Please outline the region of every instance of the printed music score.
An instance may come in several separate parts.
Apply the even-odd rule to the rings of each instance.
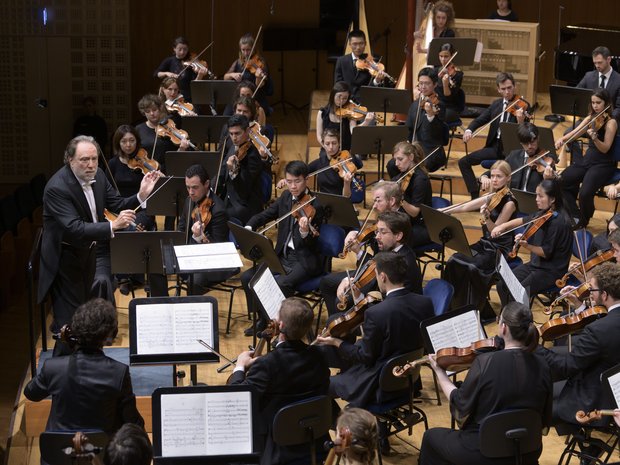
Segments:
[[[254,282],[253,289],[266,312],[272,320],[276,319],[278,313],[282,302],[285,298],[270,269],[265,267],[265,270],[262,274],[259,279]]]
[[[253,453],[252,411],[251,394],[248,390],[239,392],[217,392],[161,395],[161,440],[163,457],[236,455]]]
[[[137,353],[141,355],[157,354],[211,352],[199,343],[196,339],[202,339],[212,347],[214,343],[213,328],[213,306],[210,302],[198,303],[188,303],[152,304],[136,306],[136,341]]]
[[[620,407],[620,372],[608,377],[608,381],[616,404],[616,408]]]
[[[497,269],[501,277],[504,281],[514,299],[518,302],[529,307],[529,298],[528,293],[521,283],[516,277],[512,271],[504,256],[500,254],[500,258]]]
[[[477,310],[472,310],[456,316],[425,327],[427,332],[435,353],[442,348],[455,347],[468,347],[474,342],[484,338],[484,330],[481,326]]]
[[[174,250],[179,266],[180,272],[190,272],[227,269],[241,268],[243,264],[234,243],[230,242],[220,243],[196,244],[174,246]]]

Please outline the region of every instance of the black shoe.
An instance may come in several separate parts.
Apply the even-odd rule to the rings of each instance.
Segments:
[[[266,328],[266,323],[262,320],[258,320],[256,323],[256,333],[258,333],[262,331]],[[254,330],[253,326],[249,326],[251,327],[245,329],[244,331],[244,335],[248,337],[250,337],[254,335]]]

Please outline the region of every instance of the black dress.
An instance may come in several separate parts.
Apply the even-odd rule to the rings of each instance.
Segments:
[[[351,146],[351,139],[350,120],[347,118],[342,118],[342,123],[332,121],[329,116],[330,115],[331,105],[327,105],[320,109],[322,118],[323,126],[323,130],[328,129],[334,129],[338,131],[341,135],[341,150],[350,150]]]
[[[414,172],[413,176],[410,181],[408,186],[403,195],[403,199],[412,205],[417,206],[424,204],[428,206],[432,206],[432,190],[430,181],[425,171],[418,167]],[[410,239],[408,243],[414,249],[423,245],[429,244],[431,241],[421,212],[415,217],[410,217],[412,227],[412,231]],[[391,179],[397,182],[404,174],[404,172]]]
[[[186,101],[191,102],[191,89],[190,82],[197,78],[197,74],[193,71],[191,67],[186,68],[183,64],[183,60],[176,58],[176,56],[172,56],[165,58],[154,72],[154,78],[161,79],[156,75],[160,72],[171,72],[177,74],[184,72],[178,77],[177,81],[180,92]]]
[[[329,169],[316,175],[318,192],[320,192],[338,195],[342,195],[344,181],[335,169]],[[330,165],[330,160],[323,148],[319,154],[319,158],[309,163],[308,170],[311,173]],[[357,155],[352,156],[352,161],[358,169],[362,167],[363,163]],[[353,192],[354,186],[352,182],[351,188]]]
[[[267,116],[271,115],[273,111],[268,102],[266,97],[273,95],[274,89],[273,82],[269,73],[269,70],[263,58],[262,60],[265,65],[264,71],[267,76],[259,89],[256,92],[255,98],[264,110],[266,115]],[[258,86],[260,79],[257,79],[255,74],[253,74],[237,59],[232,64],[227,72],[227,73],[242,73],[241,81],[248,81]]]

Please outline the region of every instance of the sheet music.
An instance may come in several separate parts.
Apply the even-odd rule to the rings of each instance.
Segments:
[[[474,57],[474,62],[476,63],[480,63],[482,54],[483,52],[483,43],[481,42],[477,42],[477,44]]]
[[[276,319],[278,313],[282,302],[285,298],[285,297],[278,285],[270,269],[268,267],[254,284],[253,289],[265,310],[271,319]]]
[[[174,251],[181,271],[186,272],[221,269],[228,269],[241,268],[243,264],[234,243],[230,242],[225,243],[197,244],[174,246]]]
[[[161,395],[161,440],[163,457],[186,456],[210,456],[240,454],[251,454],[253,450],[253,442],[251,396],[250,391],[219,392]]]
[[[233,242],[225,242],[221,243],[194,244],[174,246],[175,254],[179,257],[183,257],[195,255],[208,256],[212,255],[237,254],[237,250]]]
[[[513,273],[504,256],[500,254],[500,260],[497,266],[497,269],[501,277],[515,300],[520,303],[529,307],[529,297],[527,291]]]
[[[200,338],[210,345],[214,346],[213,325],[213,305],[208,302],[193,302],[191,303],[150,304],[136,306],[136,340],[137,354],[142,355],[152,354],[185,353],[211,352],[196,341]]]
[[[620,372],[613,375],[608,378],[608,379],[614,399],[616,404],[616,408],[620,407]]]
[[[478,313],[475,309],[425,327],[435,353],[442,348],[455,347],[468,347],[471,343],[479,340],[485,337],[485,333],[479,322]]]

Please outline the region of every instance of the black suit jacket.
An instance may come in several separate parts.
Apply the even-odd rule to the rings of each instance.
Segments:
[[[342,359],[353,364],[350,368],[330,380],[333,390],[338,396],[357,407],[363,407],[369,403],[385,399],[379,397],[379,377],[382,368],[390,358],[423,347],[423,342],[420,330],[420,322],[434,315],[432,300],[426,297],[401,289],[388,294],[383,301],[367,309],[364,316],[363,337],[352,344],[346,341],[341,344],[338,351]]]
[[[40,273],[38,292],[39,303],[45,298],[62,264],[62,253],[63,245],[88,251],[93,241],[102,241],[111,239],[111,230],[109,222],[104,218],[103,211],[105,207],[116,214],[122,210],[136,207],[139,203],[136,195],[126,198],[120,197],[108,180],[102,170],[98,169],[92,189],[95,198],[98,222],[93,222],[91,212],[82,187],[67,164],[52,176],[46,185],[43,198],[43,233],[41,246]]]
[[[503,108],[503,99],[499,98],[491,103],[487,109],[479,116],[470,123],[467,129],[473,132],[486,124],[502,112]],[[499,117],[489,127],[485,147],[492,147],[497,138],[500,121],[503,118]],[[515,116],[509,113],[507,122],[514,123],[518,122]],[[529,104],[527,110],[529,112]]]
[[[279,256],[283,253],[288,241],[289,235],[292,227],[292,237],[297,259],[312,276],[323,270],[324,258],[319,252],[318,247],[318,238],[309,233],[304,239],[300,235],[298,222],[289,217],[278,224],[278,231],[275,252]],[[272,221],[277,219],[290,212],[292,208],[293,199],[291,193],[287,190],[274,202],[266,209],[262,212],[252,217],[246,224],[254,230]],[[311,203],[316,208],[316,214],[311,223],[318,229],[323,220],[323,211],[316,200]],[[314,195],[310,191],[309,195]]]
[[[29,382],[24,391],[24,395],[31,401],[40,401],[52,395],[52,405],[46,428],[47,431],[59,430],[100,429],[111,435],[125,423],[134,423],[144,427],[144,421],[137,410],[129,372],[129,367],[104,355],[103,350],[78,349],[74,354],[47,359],[38,375]]]
[[[228,242],[229,236],[229,230],[227,225],[228,217],[223,201],[211,192],[208,194],[213,202],[211,209],[211,219],[205,229],[205,233],[210,243]],[[186,233],[186,243],[196,243],[193,238],[191,227],[195,221],[190,220],[189,227],[187,219],[192,213],[196,205],[188,196],[184,204],[183,214],[179,217],[178,230]]]
[[[277,447],[271,439],[271,430],[274,417],[279,409],[293,402],[315,396],[327,394],[329,383],[329,369],[326,362],[317,346],[309,346],[301,341],[285,341],[278,344],[274,350],[257,359],[247,372],[247,376],[241,371],[234,372],[229,384],[245,384],[253,386],[258,394],[259,410],[260,419],[259,432],[265,439],[265,448],[261,458],[261,464],[285,463],[294,458],[308,457],[308,446],[294,447]]]
[[[355,67],[351,53],[340,57],[336,60],[334,82],[338,82],[343,81],[350,85],[350,89],[351,97],[356,98],[360,87],[365,86],[372,85],[373,79],[369,72],[366,70],[359,70]]]
[[[619,120],[620,116],[620,74],[613,69],[605,88],[610,93],[611,101],[614,104],[613,117]],[[599,89],[600,79],[600,72],[593,70],[586,73],[582,79],[577,85],[576,87],[581,88],[595,90]]]
[[[527,174],[528,168],[524,168],[512,176],[510,187],[513,189],[523,190],[534,193],[538,185],[543,179],[543,175],[539,173],[534,169],[531,169],[529,176],[527,179],[527,184],[524,189],[523,186]],[[520,168],[524,165],[524,159],[525,153],[523,149],[512,150],[507,156],[505,160],[509,163],[512,172]],[[490,178],[490,169],[483,174]],[[550,154],[553,158],[558,158]]]
[[[430,122],[423,107],[421,107],[418,114],[419,100],[415,100],[410,106],[408,113],[406,124],[409,129],[409,134],[408,139],[412,140],[415,131],[415,138],[423,147],[426,155],[440,146],[440,149],[427,161],[427,165],[432,161],[431,166],[437,165],[445,162],[445,152],[443,147],[445,143],[444,137],[448,135],[448,128],[444,122],[445,118],[445,106],[441,104],[439,113]]]

